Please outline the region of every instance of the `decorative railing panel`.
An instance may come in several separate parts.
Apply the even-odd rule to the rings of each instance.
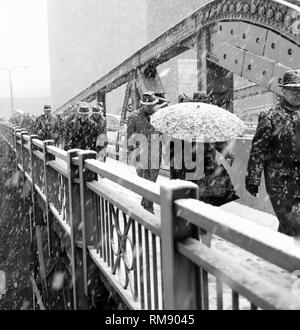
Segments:
[[[132,307],[132,300],[137,303],[140,309],[157,309],[162,308],[160,250],[160,239],[158,219],[153,215],[142,208],[139,202],[130,200],[130,195],[126,197],[126,189],[123,188],[123,193],[117,193],[106,179],[99,178],[99,180],[86,183],[87,189],[93,192],[91,199],[91,206],[96,210],[95,215],[95,222],[96,232],[89,238],[93,238],[93,251],[90,251],[94,257],[98,258],[101,269],[106,269],[110,275],[114,275],[118,283],[115,283],[117,290],[126,291],[126,304]],[[114,188],[117,189],[116,183]],[[94,222],[89,218],[92,223]]]

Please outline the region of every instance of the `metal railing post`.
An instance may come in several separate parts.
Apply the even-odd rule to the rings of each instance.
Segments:
[[[93,205],[93,193],[88,189],[86,187],[85,183],[88,181],[97,180],[97,175],[89,171],[85,168],[84,161],[87,159],[96,159],[96,152],[92,151],[81,151],[79,154],[79,169],[80,191],[81,218],[82,226],[82,235],[83,269],[84,293],[88,298],[88,290],[87,251],[87,245],[95,246],[96,236],[96,212],[95,205]]]
[[[28,134],[28,132],[24,130],[23,131],[22,129],[20,138],[21,144],[21,154],[22,170],[22,181],[24,185],[25,181],[25,167],[24,150],[24,144],[25,140],[24,140],[23,136]],[[25,201],[25,193],[24,195],[24,203]]]
[[[72,159],[78,155],[79,149],[74,149],[67,152],[68,175],[69,195],[69,202],[71,234],[71,265],[72,275],[73,297],[74,309],[87,309],[88,304],[85,295],[84,296],[83,283],[82,258],[80,249],[75,245],[82,240],[81,225],[81,215],[80,194],[80,185],[74,182],[75,177],[77,180],[79,176],[79,168],[72,163]]]
[[[48,254],[50,258],[51,256],[50,227],[49,203],[49,197],[48,180],[47,173],[48,161],[54,160],[55,156],[47,152],[47,146],[50,146],[55,144],[56,143],[52,140],[45,140],[47,141],[43,141],[43,145],[44,163],[44,192],[46,200],[45,214],[46,218],[47,231],[48,249]]]
[[[199,190],[197,185],[188,181],[172,180],[166,184],[161,186],[160,191],[161,221],[162,276],[163,298],[163,308],[168,310],[171,309],[196,309],[200,305],[199,293],[199,283],[200,279],[198,270],[193,263],[175,251],[175,240],[189,237],[197,235],[197,229],[178,217],[175,213],[174,206],[174,201],[178,199],[189,198],[198,198]]]
[[[15,150],[16,166],[16,171],[18,171],[18,157],[17,142],[17,133],[20,133],[21,131],[21,129],[17,128],[15,128],[14,133],[14,146]]]
[[[36,208],[35,181],[34,167],[33,158],[33,144],[32,140],[35,139],[37,139],[39,137],[36,135],[30,135],[29,138],[29,145],[30,149],[29,151],[30,155],[30,159],[31,177],[32,186],[31,197],[32,213],[32,217],[30,225],[31,232],[30,235],[31,239],[31,243],[32,243],[33,233],[33,227],[35,226]]]

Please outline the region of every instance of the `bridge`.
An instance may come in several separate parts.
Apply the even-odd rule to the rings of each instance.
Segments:
[[[12,155],[22,180],[30,185],[31,203],[28,213],[31,240],[37,256],[36,267],[31,276],[36,309],[47,309],[47,283],[45,271],[45,260],[51,257],[51,232],[57,233],[69,257],[72,282],[72,309],[85,309],[93,290],[93,276],[91,264],[98,268],[103,284],[125,308],[136,309],[300,309],[297,273],[300,268],[300,248],[297,240],[279,233],[270,227],[274,226],[274,220],[264,190],[259,202],[250,198],[241,185],[251,138],[239,138],[235,146],[238,170],[231,172],[241,198],[239,202],[219,208],[198,201],[198,187],[192,183],[160,177],[156,184],[136,176],[128,165],[118,161],[122,140],[121,132],[112,144],[115,149],[107,163],[97,161],[95,152],[76,150],[64,151],[55,146],[53,141],[41,141],[21,128],[7,123],[0,123],[0,133],[3,156]],[[233,73],[241,76],[256,84],[250,94],[264,90],[280,94],[277,84],[288,68],[299,68],[300,38],[297,28],[300,11],[297,3],[271,0],[263,2],[231,1],[215,0],[202,7],[141,49],[113,70],[57,109],[56,113],[68,113],[77,102],[98,100],[105,108],[105,94],[122,85],[127,85],[119,127],[120,133],[131,110],[138,109],[141,93],[150,88],[158,95],[165,98],[165,92],[157,71],[157,66],[194,47],[198,50],[198,89],[214,92],[228,110],[232,110],[233,96]],[[142,196],[155,203],[155,213],[151,214],[140,206]],[[45,244],[49,248],[46,254],[43,248]],[[269,222],[267,227],[259,223]]]

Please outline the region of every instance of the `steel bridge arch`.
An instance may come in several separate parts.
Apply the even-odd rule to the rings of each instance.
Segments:
[[[254,55],[250,60],[259,59],[259,68],[267,63],[268,67],[273,69],[271,80],[275,82],[286,68],[294,68],[300,65],[297,61],[300,55],[299,47],[300,43],[300,7],[296,5],[298,1],[263,0],[254,0],[250,3],[246,0],[214,0],[200,8],[139,50],[117,67],[91,85],[57,109],[54,113],[60,113],[69,109],[79,101],[103,100],[106,93],[120,86],[136,76],[136,71],[151,65],[158,66],[194,46],[202,35],[202,46],[197,43],[200,56],[198,59],[200,71],[203,63],[203,54],[212,62],[232,72],[239,74],[240,67],[223,60],[216,55],[218,48],[226,47],[230,54],[227,59],[234,58],[232,54],[240,57],[247,55],[247,59]],[[251,37],[241,42],[240,37],[235,37],[230,34],[233,25],[236,29],[248,27],[262,36],[265,31],[270,36],[264,40],[272,45],[271,38],[275,39],[281,48],[286,47],[291,54],[285,58],[281,59],[279,50],[271,56],[269,52],[267,57],[259,51]],[[254,82],[260,84],[280,94],[280,91],[274,86],[266,86],[268,75],[263,80]],[[203,31],[206,31],[211,42],[203,41]],[[287,62],[291,55],[294,61]],[[222,31],[218,30],[219,26],[225,27]],[[227,43],[221,45],[221,41]],[[249,73],[245,77],[249,79]],[[228,37],[225,42],[224,36]]]

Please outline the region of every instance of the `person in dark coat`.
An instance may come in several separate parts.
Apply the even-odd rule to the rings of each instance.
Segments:
[[[228,142],[217,142],[215,143],[204,143],[204,172],[205,176],[196,180],[190,180],[199,186],[200,194],[200,200],[213,205],[219,206],[239,198],[236,194],[230,178],[225,168],[217,163],[216,158],[216,151],[222,154],[231,167],[234,160],[234,154],[228,150]],[[177,179],[186,180],[187,174],[195,172],[196,168],[190,169],[185,168],[184,153],[184,141],[182,141],[182,165],[181,169],[174,169],[174,148],[170,147],[170,179]],[[179,103],[192,102],[200,102],[209,104],[218,105],[213,98],[202,91],[197,91],[191,96],[183,94],[179,95],[178,100]],[[192,141],[193,155],[193,159],[196,159],[195,149],[196,151],[196,143]]]
[[[53,129],[53,133],[55,144],[55,145],[59,147],[63,147],[64,141],[64,136],[66,125],[65,121],[60,113],[55,117]]]
[[[107,139],[106,118],[103,115],[99,106],[93,106],[92,109],[92,113],[90,118],[95,122],[96,126],[96,133],[97,137],[96,150],[98,157],[97,155],[98,160],[99,158],[105,161],[106,157],[106,148],[108,143]]]
[[[147,154],[148,168],[144,169],[139,166],[136,166],[136,171],[138,175],[143,178],[151,181],[156,182],[159,172],[159,168],[152,168],[151,157],[151,135],[157,133],[154,127],[150,123],[150,117],[155,111],[155,106],[158,102],[157,98],[153,92],[145,92],[142,97],[141,103],[143,106],[139,109],[131,113],[128,119],[127,132],[127,143],[133,134],[143,134],[147,138],[148,144],[148,150],[141,150],[141,153],[146,152]],[[145,209],[153,213],[154,213],[153,202],[143,198],[141,204]],[[128,142],[127,151],[130,159],[130,155],[139,145],[134,146],[130,146]],[[161,160],[161,154],[159,151],[159,164]]]
[[[264,171],[266,189],[279,222],[278,231],[290,236],[296,236],[300,235],[300,230],[297,219],[294,215],[293,208],[295,204],[295,199],[299,194],[299,171],[300,167],[299,156],[297,149],[296,126],[299,121],[300,111],[300,70],[288,70],[283,77],[283,83],[278,85],[282,87],[283,95],[275,106],[269,110],[261,113],[259,116],[257,130],[252,142],[252,147],[248,164],[248,172],[245,181],[246,189],[251,195],[256,196],[260,185],[262,172]]]
[[[90,150],[96,150],[96,144],[97,138],[96,134],[97,130],[96,124],[89,118],[90,112],[88,104],[84,102],[80,102],[78,105],[77,114],[74,118],[67,123],[66,133],[65,150],[75,149]]]
[[[51,113],[52,111],[51,106],[49,105],[45,105],[44,108],[44,114],[38,117],[35,122],[34,127],[34,131],[36,135],[38,135],[39,139],[43,141],[47,140],[51,140],[54,139],[53,132],[55,121]]]

